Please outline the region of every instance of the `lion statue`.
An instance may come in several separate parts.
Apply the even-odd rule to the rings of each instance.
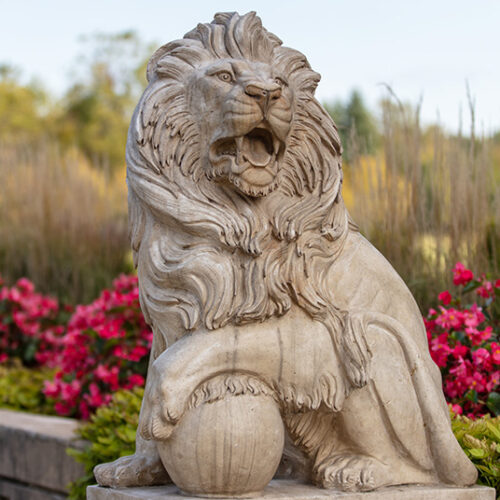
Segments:
[[[349,216],[342,198],[341,144],[335,124],[313,95],[320,78],[300,52],[283,46],[281,41],[263,28],[260,19],[252,12],[242,16],[235,13],[217,13],[211,24],[200,24],[183,38],[164,45],[151,57],[147,72],[149,83],[132,118],[127,144],[130,232],[143,312],[154,333],[149,372],[140,418],[136,454],[94,469],[100,485],[121,486],[160,484],[169,482],[154,442],[168,439],[176,424],[200,394],[199,388],[210,378],[225,371],[252,374],[276,392],[288,436],[288,453],[305,459],[307,479],[322,487],[365,491],[388,485],[419,483],[474,484],[477,472],[452,435],[447,407],[442,393],[440,372],[430,357],[422,317],[412,295],[388,262],[359,232]]]

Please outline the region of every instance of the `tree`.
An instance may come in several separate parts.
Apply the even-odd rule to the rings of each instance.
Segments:
[[[35,83],[31,83],[26,85],[20,82],[20,72],[11,66],[7,65],[0,65],[0,115],[2,118],[0,121],[0,140],[4,141],[33,139],[42,135],[46,130],[47,122],[44,107],[48,99],[47,95],[41,87]]]
[[[128,125],[135,104],[146,83],[145,74],[139,74],[140,69],[144,71],[145,63],[151,49],[141,42],[132,31],[113,35],[96,34],[83,40],[92,47],[84,52],[90,56],[81,56],[75,75],[76,83],[68,91],[63,100],[63,110],[59,125],[59,137],[63,144],[76,144],[95,165],[109,165],[112,169],[123,164]]]
[[[377,128],[375,119],[365,105],[360,92],[353,89],[347,102],[343,103],[338,100],[331,104],[326,103],[325,107],[336,123],[338,127],[344,149],[344,156],[348,161],[354,154],[369,154],[374,152],[379,141],[379,134]]]

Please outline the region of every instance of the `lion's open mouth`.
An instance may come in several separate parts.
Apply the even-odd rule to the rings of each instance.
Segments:
[[[277,138],[266,128],[259,126],[250,131],[249,133],[243,136],[222,138],[215,141],[210,148],[210,160],[213,165],[219,165],[230,161],[230,169],[233,174],[240,175],[249,169],[264,169],[269,168],[274,169],[274,165],[281,148],[281,141]],[[267,176],[259,175],[254,178],[261,178],[263,182]]]

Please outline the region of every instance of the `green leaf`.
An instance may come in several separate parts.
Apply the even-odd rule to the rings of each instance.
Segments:
[[[486,422],[486,426],[498,441],[500,444],[500,428],[497,429],[491,422]]]
[[[478,395],[476,391],[472,389],[473,390],[469,390],[465,395],[465,398],[475,403],[477,403],[478,399]]]
[[[485,450],[477,448],[472,448],[468,450],[471,455],[475,458],[484,458],[486,455],[487,454]]]
[[[31,342],[27,347],[25,350],[24,355],[24,361],[29,364],[33,360],[37,350],[37,343],[35,342]]]
[[[466,337],[465,332],[461,330],[457,330],[452,333],[453,338],[454,338],[459,341],[463,344],[466,339]]]
[[[467,285],[465,285],[463,289],[463,293],[467,293],[476,289],[482,284],[473,280],[474,281],[470,281]]]
[[[500,415],[500,393],[496,392],[491,392],[488,397],[487,403],[486,403],[488,407],[496,417]]]
[[[142,397],[144,392],[142,388],[136,388],[131,391],[123,390],[115,393],[110,404],[106,407],[99,408],[89,421],[80,427],[78,431],[79,437],[92,443],[90,447],[76,452],[70,451],[80,463],[84,465],[87,476],[71,484],[70,489],[70,498],[80,500],[85,498],[85,486],[95,483],[92,471],[96,464],[112,461],[122,456],[130,455],[135,452],[135,437]]]

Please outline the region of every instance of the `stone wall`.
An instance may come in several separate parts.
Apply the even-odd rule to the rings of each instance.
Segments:
[[[84,475],[83,467],[65,453],[68,446],[82,446],[81,442],[75,441],[74,433],[78,424],[75,420],[58,417],[44,416],[6,410],[0,410],[0,500],[61,500],[66,498],[67,487],[68,483]]]

